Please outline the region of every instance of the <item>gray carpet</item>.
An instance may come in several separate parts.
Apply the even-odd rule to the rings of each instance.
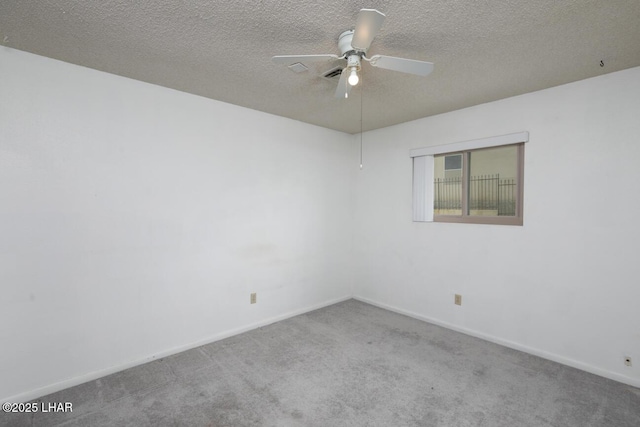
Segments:
[[[14,426],[374,426],[591,426],[638,427],[640,423],[640,390],[623,384],[355,301],[350,300],[195,349],[108,376],[41,398],[42,402],[73,402],[73,413],[37,413],[33,415],[0,414],[0,424]]]

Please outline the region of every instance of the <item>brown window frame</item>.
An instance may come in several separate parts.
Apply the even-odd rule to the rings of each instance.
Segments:
[[[525,142],[502,145],[498,147],[517,146],[517,160],[516,207],[514,216],[473,216],[469,215],[469,158],[471,153],[489,149],[498,148],[497,146],[469,150],[439,153],[438,157],[458,154],[462,154],[462,215],[436,215],[434,211],[433,221],[436,222],[505,225],[523,226],[523,200],[524,196],[523,192],[524,174],[524,148]]]

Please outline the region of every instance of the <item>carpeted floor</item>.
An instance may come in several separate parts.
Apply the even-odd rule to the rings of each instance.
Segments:
[[[96,380],[41,398],[41,402],[73,402],[73,413],[0,414],[0,425],[19,426],[425,426],[580,426],[640,427],[640,390],[626,385],[352,300],[344,302]]]

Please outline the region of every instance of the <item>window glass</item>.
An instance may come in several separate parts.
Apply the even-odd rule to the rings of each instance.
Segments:
[[[462,167],[462,156],[461,154],[457,154],[455,155],[447,155],[444,157],[445,165],[445,170],[460,170]]]
[[[468,212],[470,216],[516,216],[518,147],[512,145],[502,147],[478,150],[469,152]]]
[[[435,156],[434,161],[434,215],[462,215],[462,154],[450,155]],[[458,166],[456,169],[452,166]]]

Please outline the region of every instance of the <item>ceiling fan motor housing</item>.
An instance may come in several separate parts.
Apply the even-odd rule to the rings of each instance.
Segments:
[[[351,44],[354,34],[354,30],[347,30],[341,34],[338,41],[338,45],[340,50],[342,54],[346,56],[347,62],[347,67],[350,71],[354,69],[358,71],[361,69],[361,57],[365,52],[354,49]]]
[[[349,52],[356,52],[352,46],[352,41],[354,33],[354,30],[347,30],[342,33],[339,37],[338,44],[340,51],[343,55]]]

